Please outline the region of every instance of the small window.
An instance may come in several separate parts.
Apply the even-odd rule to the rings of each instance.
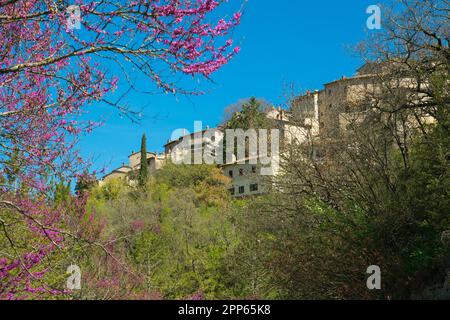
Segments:
[[[229,177],[232,178],[233,178],[234,174],[233,175],[233,170],[230,170],[229,173]]]
[[[233,187],[229,189],[231,195],[234,196],[235,194],[235,187]]]
[[[244,169],[239,169],[239,174],[240,176],[244,176]]]
[[[252,173],[255,174],[257,173],[257,167],[256,166],[252,166]]]
[[[240,186],[239,189],[239,194],[244,194],[245,192],[245,186]]]
[[[259,188],[258,184],[251,184],[250,187],[250,191],[253,192],[257,192]]]

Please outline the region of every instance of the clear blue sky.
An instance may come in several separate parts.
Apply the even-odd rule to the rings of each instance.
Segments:
[[[139,150],[141,135],[146,132],[149,151],[162,151],[165,143],[170,137],[174,129],[183,128],[193,131],[193,121],[200,120],[206,125],[215,126],[221,121],[225,107],[241,99],[253,96],[264,99],[276,105],[285,103],[286,87],[293,83],[298,90],[319,89],[325,83],[339,78],[343,75],[351,76],[362,61],[350,50],[352,46],[365,39],[367,33],[366,26],[366,7],[377,2],[369,0],[318,0],[314,1],[292,0],[248,0],[241,25],[235,30],[233,38],[241,47],[241,52],[227,65],[212,76],[214,83],[202,82],[201,88],[207,91],[206,95],[186,97],[161,94],[144,95],[131,92],[126,99],[130,107],[137,109],[145,107],[144,116],[140,124],[134,124],[125,118],[121,119],[115,111],[101,108],[89,115],[90,119],[96,120],[101,116],[106,118],[106,123],[88,136],[83,137],[79,147],[83,156],[94,160],[94,169],[106,166],[107,170],[113,169],[128,161],[127,157],[131,152]],[[230,0],[230,4],[222,8],[222,14],[229,14],[242,0]]]

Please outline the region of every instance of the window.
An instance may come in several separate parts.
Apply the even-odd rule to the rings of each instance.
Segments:
[[[234,176],[233,171],[234,170],[230,170],[229,173],[229,177],[232,178],[233,178],[233,174]]]
[[[240,186],[239,189],[239,194],[244,194],[245,192],[245,186]]]
[[[250,187],[250,191],[253,192],[257,192],[259,188],[258,184],[251,184]]]
[[[257,167],[256,166],[252,166],[252,173],[256,174],[257,172]]]
[[[231,195],[234,196],[235,194],[235,187],[233,187],[229,189]]]
[[[240,176],[244,176],[244,169],[239,169],[239,174]]]

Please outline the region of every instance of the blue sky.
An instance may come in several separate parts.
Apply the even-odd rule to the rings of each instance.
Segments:
[[[227,65],[211,76],[214,82],[202,81],[200,88],[208,92],[204,95],[187,97],[161,94],[147,95],[132,92],[125,98],[130,107],[137,109],[145,107],[143,119],[138,125],[125,118],[121,118],[113,109],[99,108],[90,114],[91,119],[96,120],[101,116],[106,118],[105,124],[89,135],[82,138],[79,147],[83,156],[94,160],[94,170],[105,166],[109,171],[128,161],[127,157],[133,151],[139,150],[141,135],[146,132],[149,151],[163,151],[163,146],[176,128],[185,128],[192,131],[195,120],[203,121],[203,125],[216,126],[222,119],[224,109],[239,100],[253,96],[263,98],[272,103],[278,105],[285,103],[289,85],[294,85],[297,91],[309,89],[320,89],[324,83],[337,79],[344,75],[350,76],[362,62],[350,48],[365,39],[367,33],[366,24],[367,17],[366,8],[376,2],[369,0],[318,0],[314,1],[288,0],[249,0],[246,5],[241,25],[234,31],[233,39],[241,46],[241,52]],[[229,4],[225,5],[218,14],[226,15],[241,4],[244,0],[230,0]],[[111,65],[110,73],[117,72]]]

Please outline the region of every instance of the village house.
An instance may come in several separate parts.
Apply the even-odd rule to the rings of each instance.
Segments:
[[[141,163],[141,153],[133,151],[131,155],[128,156],[129,164],[127,165],[123,162],[122,166],[114,170],[103,177],[99,182],[100,186],[112,180],[116,179],[120,179],[126,181],[131,184],[134,184],[137,176],[140,169]],[[150,174],[155,172],[163,167],[166,160],[167,159],[166,154],[160,154],[151,152],[147,152],[147,161]]]
[[[279,130],[280,153],[285,152],[285,148],[291,144],[302,145],[315,142],[313,155],[317,160],[322,157],[320,144],[338,140],[340,136],[346,132],[349,124],[355,121],[363,121],[365,116],[364,105],[370,110],[373,103],[368,97],[369,93],[380,89],[380,69],[385,65],[369,63],[359,68],[353,77],[345,77],[325,84],[322,90],[308,91],[304,94],[293,99],[289,110],[273,107],[266,111],[266,117],[272,121],[274,128]],[[147,160],[150,174],[162,168],[167,161],[190,164],[203,163],[205,159],[209,159],[211,164],[215,163],[219,165],[225,175],[231,179],[232,183],[230,193],[237,198],[262,194],[267,191],[267,186],[261,173],[262,168],[260,154],[247,154],[241,159],[236,155],[226,161],[217,161],[218,157],[223,157],[217,153],[223,143],[224,127],[212,128],[208,127],[197,132],[181,134],[179,138],[169,140],[164,147],[164,154],[147,152]],[[124,179],[132,183],[140,168],[141,156],[140,152],[132,153],[129,157],[129,164],[114,170],[103,178],[100,183],[104,183],[112,179]],[[401,88],[407,88],[412,85],[408,78],[404,78],[399,82]],[[428,123],[428,117],[424,116],[423,120]]]

